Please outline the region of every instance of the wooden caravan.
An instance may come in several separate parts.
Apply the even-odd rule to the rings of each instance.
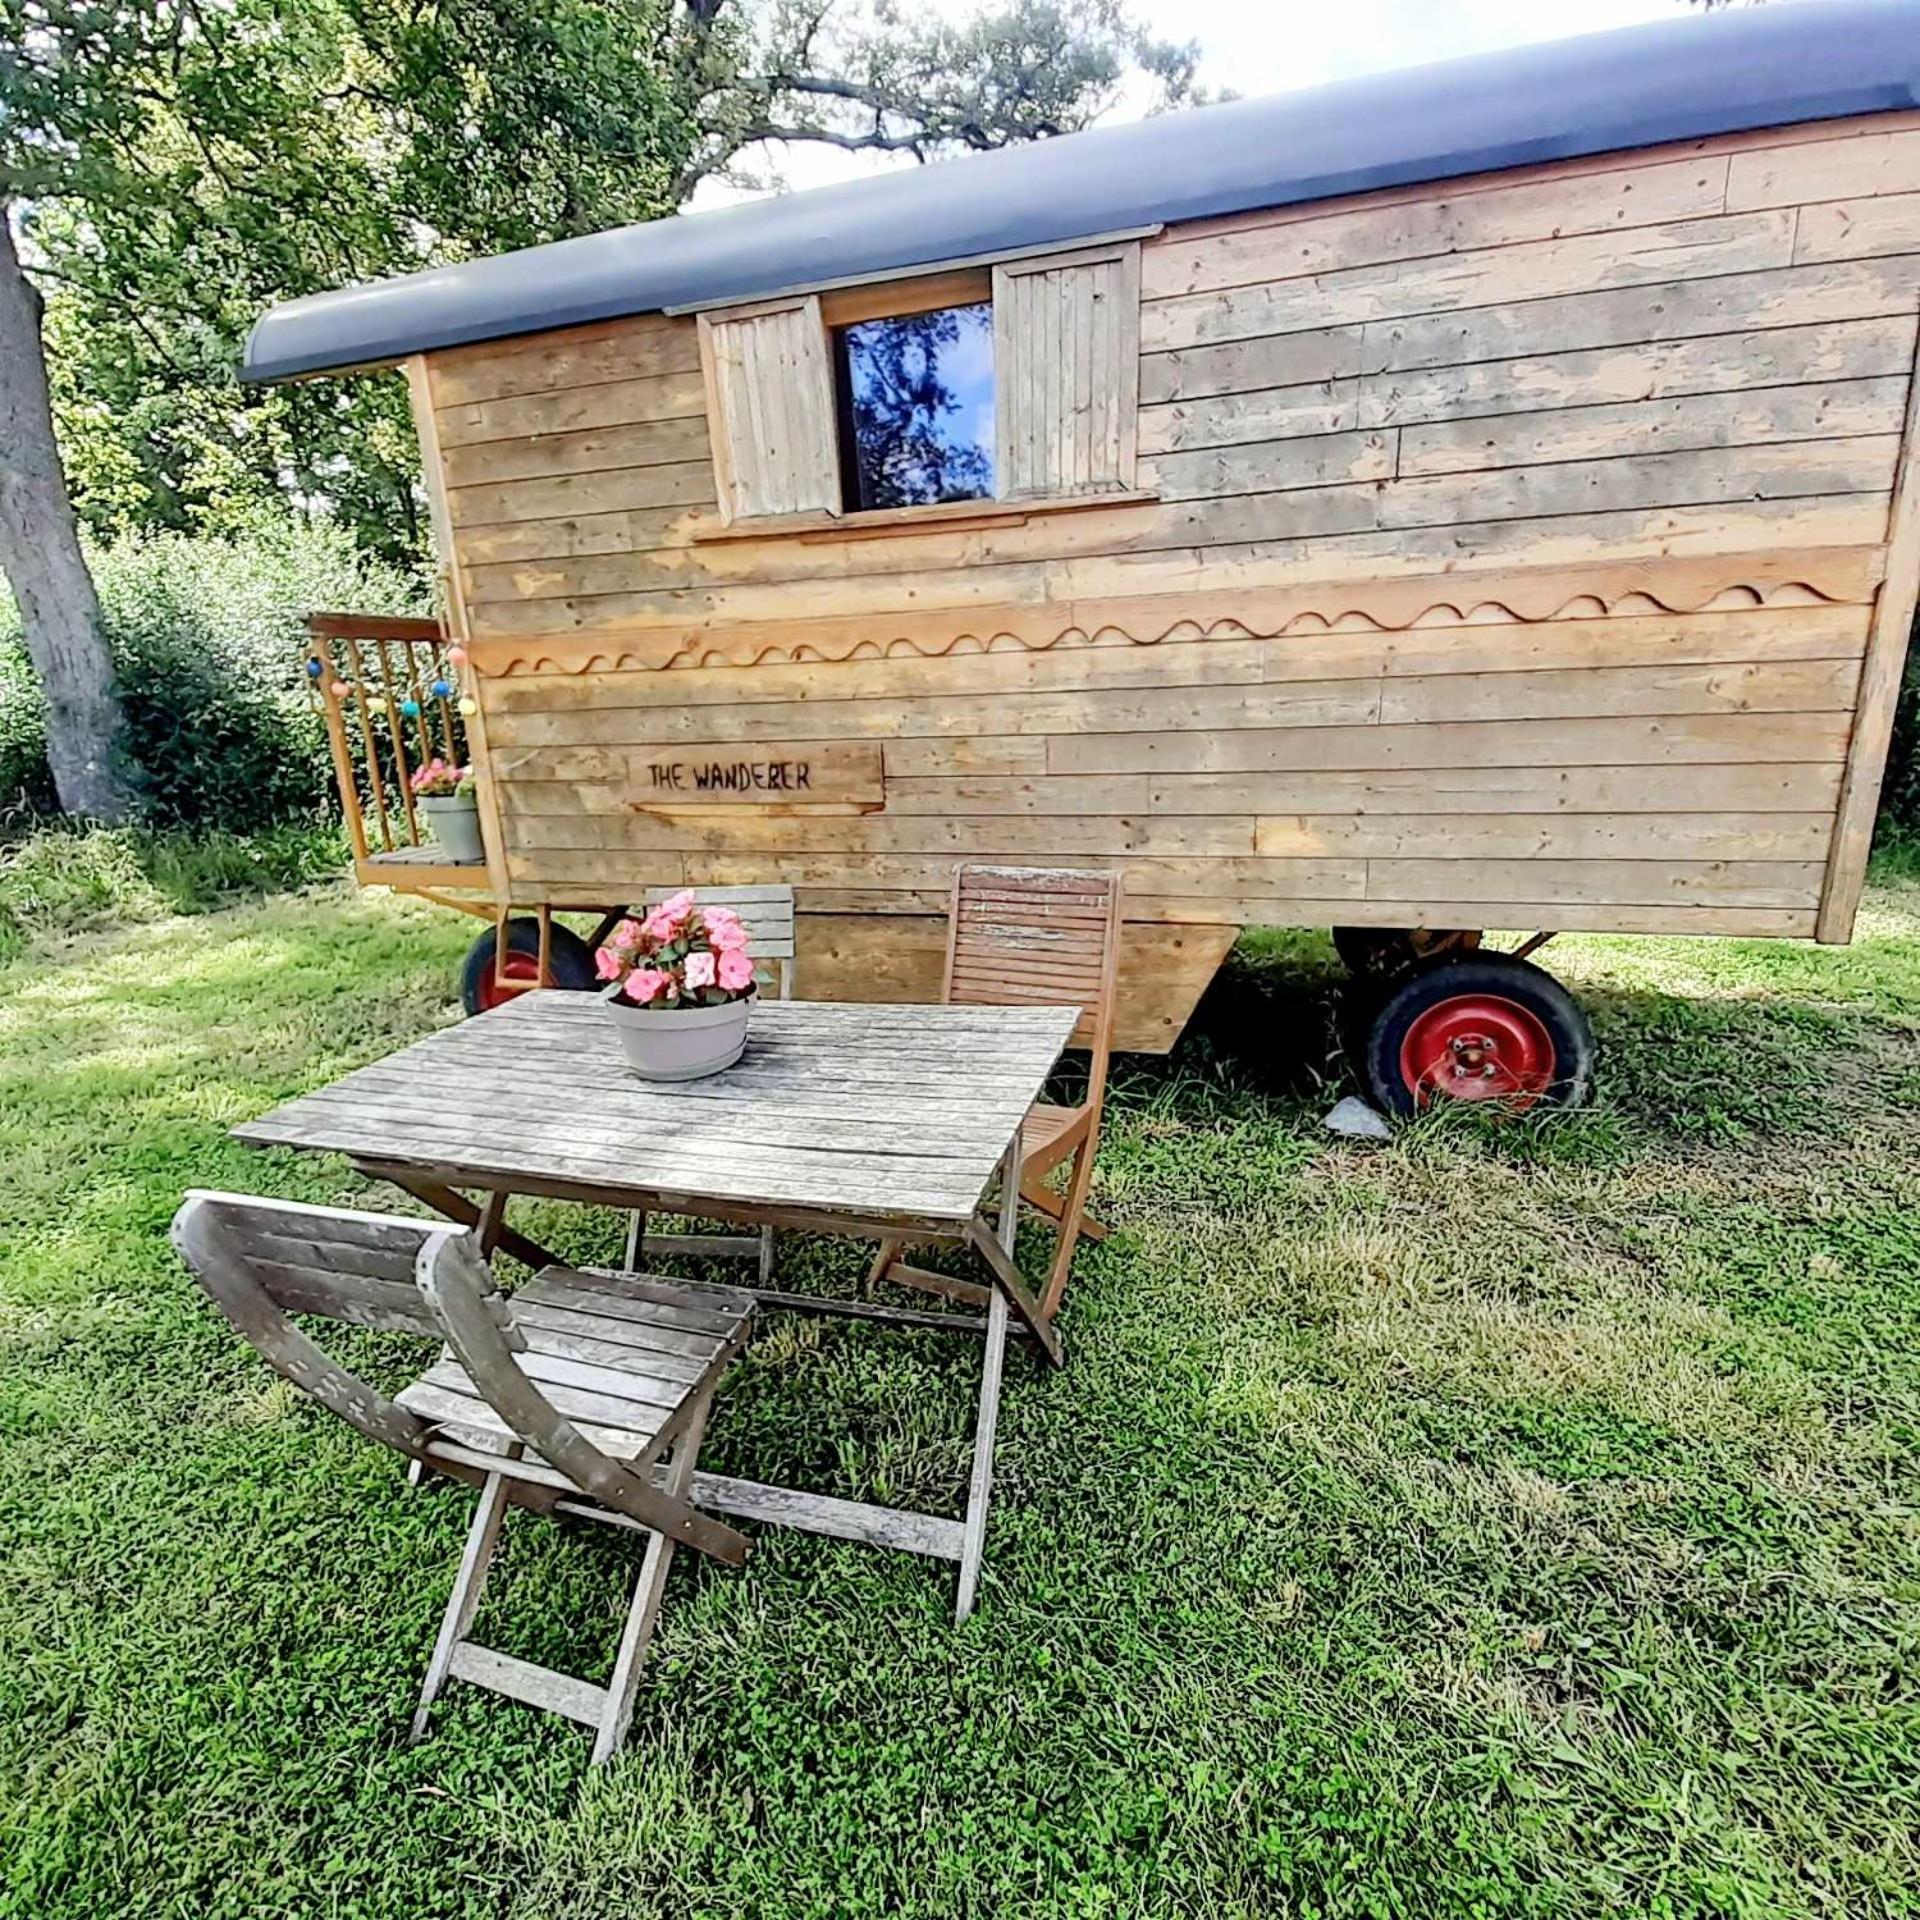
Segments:
[[[950,878],[959,861],[1123,867],[1127,910],[1116,1044],[1166,1048],[1242,925],[1315,923],[1461,947],[1483,926],[1847,939],[1857,905],[1920,568],[1913,395],[1920,264],[1920,12],[1907,0],[1846,0],[1675,22],[1108,130],[582,241],[277,309],[249,348],[258,377],[403,363],[411,384],[480,781],[485,869],[432,877],[518,909],[606,907],[664,884],[792,883],[810,993],[937,998]],[[361,877],[425,884],[372,848]],[[1459,1066],[1460,1023],[1427,1038]]]

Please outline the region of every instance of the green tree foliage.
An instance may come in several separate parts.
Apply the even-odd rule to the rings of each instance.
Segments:
[[[695,138],[674,73],[671,0],[454,1],[424,8],[381,0],[171,0],[126,7],[0,0],[6,110],[0,121],[0,185],[31,208],[30,236],[49,303],[60,420],[79,506],[93,529],[217,527],[279,495],[326,506],[378,547],[407,553],[422,544],[404,392],[397,379],[323,382],[262,395],[241,391],[233,372],[247,327],[272,301],[667,211]]]
[[[696,71],[704,85],[695,114],[703,133],[695,169],[681,183],[688,192],[703,173],[731,168],[743,148],[765,141],[828,144],[845,150],[908,153],[921,160],[956,151],[986,151],[1079,130],[1116,104],[1130,76],[1144,81],[1159,105],[1193,102],[1197,45],[1156,41],[1133,22],[1118,0],[1015,0],[954,19],[896,0],[876,0],[868,7],[836,5],[834,0],[775,0],[738,9],[721,0],[687,0]]]
[[[147,816],[156,824],[254,831],[275,821],[331,810],[334,783],[322,722],[304,678],[295,680],[306,616],[315,609],[341,607],[370,612],[419,613],[426,596],[423,579],[368,558],[344,527],[302,525],[277,510],[222,538],[171,533],[129,534],[88,555],[135,755],[144,771]],[[0,818],[51,809],[53,794],[44,751],[43,710],[13,602],[0,590]]]
[[[1191,92],[1192,52],[1149,43],[1111,0],[1021,0],[954,26],[899,7],[724,0],[0,0],[0,193],[26,208],[32,264],[49,297],[47,328],[57,415],[77,505],[96,536],[132,529],[229,529],[277,498],[338,517],[368,546],[400,559],[425,546],[404,388],[393,375],[249,392],[234,379],[245,331],[266,306],[288,297],[659,216],[772,139],[929,155],[1041,137],[1086,124],[1138,70],[1169,100]]]

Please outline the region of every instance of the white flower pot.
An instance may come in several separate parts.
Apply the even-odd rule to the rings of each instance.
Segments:
[[[739,1059],[745,1047],[751,998],[744,998],[710,1007],[674,1008],[642,1007],[624,997],[617,983],[604,991],[602,998],[618,1032],[630,1066],[640,1077],[663,1081],[691,1080],[721,1071]]]
[[[416,806],[427,822],[433,836],[453,864],[484,864],[485,854],[478,818],[477,802],[471,797],[440,796],[418,798]]]

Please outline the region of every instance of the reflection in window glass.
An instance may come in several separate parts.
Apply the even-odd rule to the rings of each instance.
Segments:
[[[848,325],[836,334],[844,506],[849,512],[992,497],[994,424],[991,303],[982,303]]]

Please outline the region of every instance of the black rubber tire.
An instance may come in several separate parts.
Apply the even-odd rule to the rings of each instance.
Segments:
[[[1552,1082],[1528,1105],[1568,1107],[1582,1105],[1591,1092],[1596,1050],[1590,1025],[1574,996],[1546,970],[1524,960],[1485,951],[1458,958],[1441,957],[1422,963],[1393,989],[1371,1023],[1365,1046],[1365,1076],[1370,1097],[1379,1110],[1408,1118],[1420,1109],[1413,1089],[1406,1085],[1401,1069],[1402,1046],[1416,1019],[1448,1000],[1468,995],[1510,1001],[1528,1013],[1544,1029],[1553,1049]]]
[[[556,922],[550,927],[549,966],[555,987],[570,990],[590,990],[599,985],[592,948],[577,934]],[[461,967],[461,998],[468,1016],[484,1011],[495,962],[496,931],[491,927],[471,945]],[[539,950],[539,924],[534,918],[518,917],[508,923],[508,951],[537,961]]]
[[[1427,939],[1461,937],[1456,935],[1431,934],[1415,929],[1336,926],[1330,932],[1337,955],[1355,980],[1381,986],[1397,979],[1426,960],[1455,960],[1476,950],[1479,934],[1472,934],[1473,945],[1448,948],[1434,954],[1424,950]]]

